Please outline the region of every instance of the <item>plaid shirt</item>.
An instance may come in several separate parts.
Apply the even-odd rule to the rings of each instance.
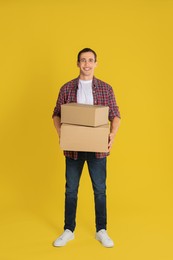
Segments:
[[[120,119],[120,114],[119,109],[116,103],[116,101],[112,87],[106,83],[94,77],[93,78],[92,84],[94,105],[98,105],[109,106],[109,121],[113,121],[114,117],[119,117]],[[71,102],[77,103],[77,92],[79,80],[79,77],[72,80],[61,87],[56,104],[55,108],[54,109],[52,117],[56,116],[61,117],[61,105],[67,103],[73,103]],[[78,158],[78,152],[74,151],[64,151],[64,155],[71,158],[76,159]],[[103,158],[109,155],[109,153],[103,153],[95,152],[96,158]]]

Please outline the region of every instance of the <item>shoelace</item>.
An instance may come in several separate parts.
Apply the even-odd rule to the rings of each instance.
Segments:
[[[104,239],[106,239],[111,240],[106,231],[101,231],[102,237]]]

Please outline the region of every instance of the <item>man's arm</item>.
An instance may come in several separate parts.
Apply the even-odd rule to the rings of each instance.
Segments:
[[[120,118],[116,116],[111,122],[110,127],[110,131],[109,138],[108,149],[110,152],[114,139],[119,127],[120,123]]]
[[[54,125],[58,134],[58,135],[60,139],[61,122],[61,121],[60,117],[56,116],[54,116],[53,119]]]

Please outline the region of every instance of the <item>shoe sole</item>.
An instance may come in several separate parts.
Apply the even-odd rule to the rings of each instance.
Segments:
[[[115,247],[114,246],[114,244],[109,246],[102,243],[102,242],[96,235],[96,240],[100,242],[104,247],[109,248]]]
[[[68,240],[65,244],[59,245],[57,245],[53,243],[53,246],[56,247],[62,247],[66,245],[69,241],[74,240],[74,236],[72,236],[72,237],[68,239]]]

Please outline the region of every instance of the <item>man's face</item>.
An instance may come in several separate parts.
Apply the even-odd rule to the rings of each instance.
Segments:
[[[92,78],[94,74],[94,70],[97,65],[97,62],[95,61],[95,57],[93,53],[91,52],[84,52],[86,53],[81,53],[80,57],[80,61],[77,64],[80,69],[80,77],[85,79],[85,78],[89,79],[93,79]]]

